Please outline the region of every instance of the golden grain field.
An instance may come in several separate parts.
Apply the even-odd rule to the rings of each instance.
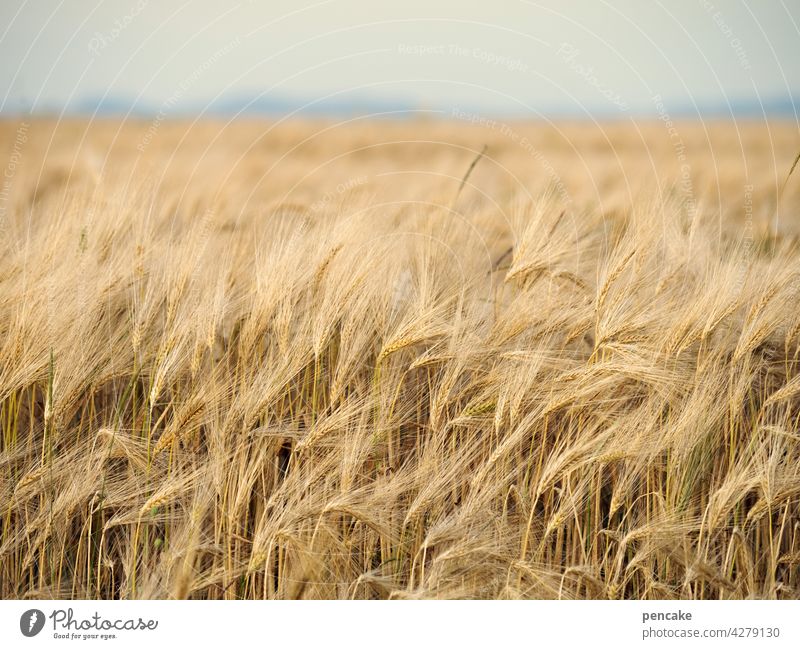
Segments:
[[[478,123],[461,113],[453,121],[35,121],[1,123],[0,278],[0,598],[799,598],[800,580],[800,176],[787,176],[800,146],[800,133],[779,122]]]

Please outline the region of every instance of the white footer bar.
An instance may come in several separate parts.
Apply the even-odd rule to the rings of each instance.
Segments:
[[[324,649],[367,647],[374,649],[389,647],[499,647],[515,645],[521,648],[570,646],[615,647],[680,646],[699,647],[800,647],[800,601],[691,601],[621,601],[437,602],[403,601],[386,602],[180,601],[0,601],[0,645],[9,647],[84,646],[98,644],[118,648],[150,649],[154,647],[209,646],[248,647],[317,647]]]

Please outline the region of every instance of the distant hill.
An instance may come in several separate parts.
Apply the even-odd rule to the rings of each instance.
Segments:
[[[444,118],[451,114],[453,106],[430,104],[423,107],[408,101],[342,94],[320,99],[294,98],[282,95],[252,95],[238,94],[224,95],[204,103],[184,101],[174,97],[158,104],[122,95],[82,97],[66,107],[43,104],[32,111],[30,106],[21,105],[5,110],[3,114],[23,114],[85,116],[126,116],[138,118],[151,118],[162,114],[166,118],[202,115],[223,117],[244,116],[260,116],[279,117],[289,115],[342,118],[352,116],[413,117],[421,112],[438,113]],[[772,97],[761,102],[753,98],[740,98],[722,102],[675,105],[670,104],[670,116],[677,118],[730,118],[797,118],[800,113],[800,100],[790,97]],[[632,116],[642,118],[657,117],[653,106],[632,107],[630,112],[623,113],[603,107],[590,108],[591,114],[573,105],[537,107],[537,114],[526,115],[520,111],[503,115],[510,118],[538,117],[577,119],[592,117],[599,119],[626,118]],[[488,116],[493,112],[459,104],[458,109]]]

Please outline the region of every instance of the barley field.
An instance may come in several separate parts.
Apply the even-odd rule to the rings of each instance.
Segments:
[[[789,174],[800,147],[800,132],[782,122],[501,123],[457,114],[452,120],[236,121],[4,120],[0,125],[4,171],[0,207],[0,593],[1,598],[612,598],[799,598],[800,579],[800,176]]]

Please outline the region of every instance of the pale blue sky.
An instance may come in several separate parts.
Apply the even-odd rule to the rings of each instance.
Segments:
[[[212,108],[237,110],[253,98],[262,97],[262,105],[283,111],[316,100],[317,109],[360,102],[381,110],[416,108],[442,111],[471,110],[481,114],[618,116],[658,113],[652,97],[660,94],[668,111],[727,110],[728,105],[758,113],[760,102],[794,116],[789,97],[800,97],[800,5],[799,1],[685,0],[544,1],[510,0],[409,0],[390,2],[359,0],[238,2],[129,0],[55,2],[2,0],[0,7],[0,112],[91,109],[103,96],[105,109],[126,109],[136,101],[140,109],[176,114]]]

